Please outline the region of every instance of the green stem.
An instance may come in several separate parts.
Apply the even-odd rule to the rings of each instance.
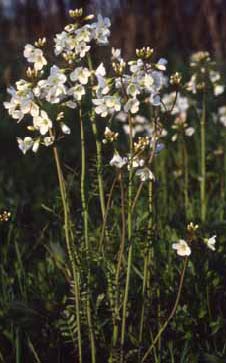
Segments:
[[[102,219],[104,219],[105,215],[105,199],[104,186],[102,172],[103,168],[102,155],[102,144],[98,137],[98,134],[96,122],[96,116],[95,111],[92,111],[91,118],[91,120],[92,130],[95,138],[97,155],[97,172],[98,180],[99,192],[101,211],[102,215]],[[93,70],[92,60],[89,54],[88,53],[87,60],[89,69],[91,73],[91,82],[92,86],[94,85],[94,81]]]
[[[70,239],[71,231],[70,233],[71,228],[70,217],[69,206],[68,206],[66,189],[59,156],[58,151],[56,146],[53,147],[54,156],[57,172],[59,184],[62,203],[63,207],[64,215],[64,229],[67,249],[68,255],[72,270],[73,282],[74,291],[76,307],[75,305],[76,317],[78,336],[79,363],[82,363],[83,359],[82,358],[82,338],[81,333],[80,310],[80,301],[79,274],[76,270],[76,266],[73,253],[73,249],[72,244]]]
[[[99,191],[100,203],[101,207],[102,219],[104,219],[105,213],[105,207],[104,186],[102,172],[103,168],[102,155],[102,146],[101,142],[98,138],[96,121],[96,117],[94,111],[93,112],[91,116],[91,121],[93,133],[95,138],[97,154],[97,171],[98,181]]]
[[[91,273],[89,263],[89,247],[88,224],[88,209],[87,205],[85,185],[86,171],[86,160],[85,147],[84,128],[82,116],[82,111],[80,106],[79,113],[80,124],[81,136],[81,193],[82,209],[84,229],[84,235],[86,252],[87,256],[88,270],[87,278],[88,284],[87,290],[88,288],[87,305],[86,307],[87,311],[87,320],[90,338],[91,350],[91,362],[94,363],[96,362],[96,353],[95,340],[92,322],[91,315],[90,292],[90,281]]]
[[[125,206],[124,186],[123,183],[123,176],[122,171],[119,176],[120,180],[121,203],[121,214],[122,226],[121,239],[119,251],[118,255],[118,259],[116,271],[115,284],[116,295],[115,300],[114,318],[113,321],[113,337],[112,341],[113,349],[114,349],[117,343],[118,337],[118,333],[119,311],[120,308],[119,305],[119,281],[120,273],[123,257],[124,249],[125,249],[126,227]]]
[[[223,155],[224,159],[224,190],[222,203],[223,205],[223,217],[224,219],[225,210],[226,202],[225,197],[226,199],[226,132],[224,135],[224,157]]]
[[[153,349],[167,327],[170,321],[171,321],[175,314],[178,306],[181,295],[184,279],[187,266],[188,262],[188,257],[185,257],[183,268],[182,270],[179,284],[178,291],[174,305],[169,316],[162,326],[159,330],[157,334],[153,340],[152,343],[146,352],[142,360],[142,363],[145,362],[145,361]]]
[[[132,166],[133,148],[132,125],[132,120],[130,114],[128,118],[129,122],[129,127],[130,131],[129,136],[130,158],[129,178],[128,195],[128,216],[127,220],[128,226],[128,239],[129,247],[127,265],[126,279],[125,292],[123,304],[122,318],[121,339],[121,343],[120,341],[121,346],[121,350],[120,363],[123,363],[124,347],[125,340],[126,320],[127,312],[127,308],[129,289],[130,279],[132,264],[133,243],[132,242],[132,181],[133,171]]]
[[[22,362],[21,351],[21,339],[20,328],[16,328],[15,344],[16,356],[16,363],[20,363]]]
[[[140,355],[141,351],[143,336],[144,320],[145,312],[146,294],[147,286],[148,274],[148,270],[150,266],[150,247],[148,244],[147,247],[145,251],[144,262],[143,278],[142,293],[142,301],[141,316],[140,320],[139,337],[139,356],[138,358],[140,362],[141,358]],[[149,215],[148,226],[148,230],[149,234],[151,232],[152,224],[153,224],[152,217],[152,202],[153,194],[152,196],[153,190],[153,184],[151,180],[149,181],[148,190],[148,197]]]
[[[114,179],[111,187],[110,190],[107,202],[106,209],[104,217],[103,222],[101,233],[101,235],[98,248],[99,252],[101,251],[103,245],[105,233],[106,233],[106,227],[108,214],[109,212],[112,199],[113,192],[118,178],[118,175],[116,175],[116,177]]]
[[[206,134],[205,130],[206,124],[206,96],[204,91],[203,95],[202,116],[200,122],[200,129],[201,127],[200,133],[201,141],[200,139],[201,145],[201,172],[200,191],[200,195],[201,209],[200,207],[201,213],[201,218],[202,222],[205,222],[206,218]]]
[[[187,152],[186,143],[184,138],[182,135],[182,148],[183,160],[184,178],[184,203],[185,213],[186,219],[190,218],[190,211],[188,191],[189,181],[188,162],[188,156]]]

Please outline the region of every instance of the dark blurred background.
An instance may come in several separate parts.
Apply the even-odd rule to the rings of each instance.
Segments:
[[[19,51],[23,48],[24,44],[35,39],[39,36],[51,37],[55,32],[59,32],[68,19],[68,12],[69,8],[84,7],[86,12],[101,13],[112,18],[112,46],[122,47],[125,58],[131,57],[134,53],[135,48],[144,45],[150,45],[163,55],[168,56],[175,54],[177,58],[185,58],[193,51],[205,49],[211,51],[219,59],[224,58],[226,51],[226,0],[0,0],[0,36],[1,58],[1,73],[4,83],[8,85],[15,72],[15,62],[20,56]]]

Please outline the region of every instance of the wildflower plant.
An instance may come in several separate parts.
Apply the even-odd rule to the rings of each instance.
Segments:
[[[166,74],[167,70],[167,59],[161,58],[156,60],[154,50],[148,46],[137,50],[134,59],[125,62],[119,49],[111,48],[111,64],[108,72],[104,62],[96,65],[93,56],[93,47],[109,45],[110,20],[99,15],[96,20],[93,15],[84,16],[82,9],[70,10],[71,22],[54,39],[54,63],[50,64],[45,53],[46,39],[40,39],[33,45],[25,45],[24,56],[28,64],[26,78],[16,82],[15,87],[9,87],[10,101],[3,103],[10,116],[26,130],[24,137],[17,137],[18,148],[25,154],[29,151],[37,153],[41,146],[52,150],[57,172],[63,212],[63,230],[68,257],[68,267],[67,276],[70,281],[73,298],[72,312],[76,323],[74,344],[75,360],[81,363],[98,361],[98,354],[103,348],[109,363],[129,361],[128,354],[135,355],[136,362],[146,362],[167,326],[174,316],[179,302],[188,261],[193,252],[193,246],[196,241],[196,227],[191,223],[187,228],[187,237],[173,243],[172,247],[180,257],[184,259],[176,301],[168,317],[158,329],[150,344],[149,333],[154,331],[150,321],[146,327],[145,320],[149,306],[150,265],[154,265],[154,251],[153,242],[156,237],[153,219],[157,178],[155,170],[159,155],[164,147],[164,138],[167,134],[168,122],[173,133],[172,141],[193,136],[195,130],[188,122],[189,99],[178,92],[182,77],[177,73],[168,78]],[[69,108],[74,115],[74,121],[80,126],[80,155],[81,159],[80,180],[80,202],[82,226],[82,238],[76,230],[78,223],[73,220],[72,204],[58,150],[62,139],[72,134],[73,124],[66,121],[65,113]],[[91,220],[89,199],[92,194],[87,178],[89,171],[87,163],[87,150],[88,138],[84,125],[87,115],[95,142],[96,150],[95,161],[98,184],[98,206],[101,216],[96,222],[98,226],[94,236]],[[208,53],[197,56],[193,56],[191,65],[194,72],[189,83],[189,89],[194,93],[201,89],[204,94],[207,68],[210,82],[213,86],[215,95],[220,93],[219,75],[214,71]],[[142,283],[137,295],[142,297],[141,307],[136,318],[132,319],[134,304],[131,298],[131,287],[135,270],[138,276],[142,276]],[[139,240],[139,230],[138,205],[142,201],[142,222],[147,233]],[[205,245],[211,250],[215,250],[215,236],[203,240]],[[99,321],[103,317],[98,309],[103,300],[106,314],[104,324]],[[111,184],[108,191],[109,180],[104,180],[104,168],[110,171]],[[141,264],[137,268],[133,258],[136,250]],[[101,280],[94,274],[97,267],[101,270]],[[120,203],[119,213],[114,212],[114,203]],[[169,93],[167,89],[169,83],[177,90]],[[108,150],[106,167],[103,160],[104,151]],[[185,177],[186,193],[188,193],[188,173]],[[109,220],[113,214],[116,220],[112,226]],[[185,207],[189,203],[185,194]],[[202,191],[202,204],[204,196],[204,185]]]

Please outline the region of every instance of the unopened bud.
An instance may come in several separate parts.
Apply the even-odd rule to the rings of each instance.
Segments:
[[[46,38],[44,37],[45,38],[40,38],[35,42],[35,46],[37,47],[41,47],[40,48],[44,46],[46,43]]]
[[[73,10],[69,10],[69,16],[72,18],[78,18],[82,17],[83,13],[83,9],[81,8]]]

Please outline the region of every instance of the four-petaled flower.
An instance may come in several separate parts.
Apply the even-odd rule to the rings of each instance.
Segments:
[[[43,56],[43,52],[41,49],[37,48],[30,44],[27,44],[25,47],[24,52],[24,56],[27,60],[30,63],[34,63],[34,67],[36,71],[40,71],[46,64],[47,66],[47,61],[45,57]]]
[[[40,115],[37,116],[33,118],[33,124],[36,130],[37,129],[38,129],[41,135],[45,135],[52,127],[52,122],[45,111],[41,110]]]
[[[208,248],[212,250],[213,251],[217,250],[216,249],[215,245],[216,243],[216,235],[214,235],[208,239],[206,239],[204,240]]]
[[[182,239],[181,238],[178,242],[173,244],[172,247],[174,249],[175,249],[178,255],[183,257],[186,256],[190,256],[191,252],[191,249],[186,241]]]
[[[110,162],[111,167],[112,166],[115,166],[117,168],[121,168],[127,164],[128,160],[126,157],[122,157],[117,153],[116,152]]]

